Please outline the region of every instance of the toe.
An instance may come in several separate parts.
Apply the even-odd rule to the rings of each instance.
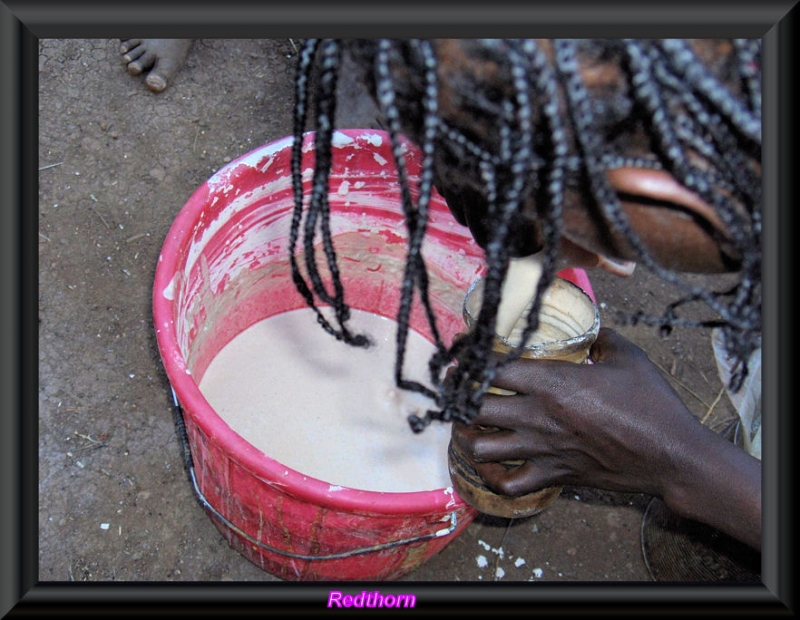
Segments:
[[[120,54],[127,54],[131,50],[137,47],[141,44],[142,39],[122,39],[119,48]]]
[[[138,75],[145,71],[150,69],[156,64],[157,60],[156,55],[142,46],[138,46],[132,50],[124,57],[128,63],[128,72],[132,75]]]
[[[154,72],[156,71],[151,71],[146,78],[145,81],[146,86],[153,92],[159,93],[165,90],[168,85],[168,80],[163,76],[159,73]]]
[[[128,62],[127,67],[128,73],[133,76],[138,76],[147,68],[141,60],[134,60]]]
[[[133,48],[123,55],[123,61],[129,63],[138,59],[142,57],[145,53],[144,47],[139,46],[134,48]]]

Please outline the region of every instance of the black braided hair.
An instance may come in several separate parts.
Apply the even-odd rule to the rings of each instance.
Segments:
[[[333,131],[332,119],[334,114],[337,71],[341,58],[341,51],[335,41],[324,41],[322,53],[322,68],[316,118],[316,159],[310,203],[312,207],[307,210],[304,223],[303,246],[308,277],[312,285],[311,289],[300,271],[296,255],[296,247],[303,215],[303,196],[301,171],[302,157],[302,135],[306,120],[308,100],[307,91],[310,70],[319,42],[315,39],[310,39],[301,52],[296,82],[296,97],[293,146],[291,162],[293,189],[295,203],[290,234],[290,259],[293,281],[309,306],[315,310],[318,322],[329,333],[337,338],[355,346],[369,346],[371,340],[365,335],[351,333],[346,324],[350,316],[350,310],[344,300],[344,294],[329,225],[328,182],[331,161],[330,143]],[[326,261],[331,273],[334,290],[333,295],[326,289],[317,264],[314,243],[318,225],[320,227]],[[316,305],[314,294],[333,307],[338,327],[333,326]]]
[[[721,327],[727,351],[736,362],[729,387],[737,391],[747,376],[747,357],[760,346],[761,330],[761,149],[760,40],[731,40],[736,84],[718,78],[685,40],[552,40],[547,44],[534,40],[471,40],[477,60],[490,59],[499,67],[496,85],[489,91],[461,83],[463,112],[497,129],[489,138],[466,122],[455,126],[440,116],[436,47],[430,40],[308,40],[301,51],[296,80],[293,173],[295,205],[291,239],[292,271],[295,283],[325,329],[350,344],[365,346],[369,339],[346,330],[347,312],[327,223],[329,212],[327,196],[336,77],[344,48],[368,68],[363,79],[372,90],[387,123],[401,188],[402,205],[409,234],[409,253],[402,281],[398,323],[395,380],[400,387],[430,395],[437,408],[408,420],[416,433],[433,420],[471,422],[502,361],[489,355],[493,345],[497,309],[514,242],[518,241],[523,200],[534,194],[545,254],[543,271],[521,342],[537,328],[541,294],[555,279],[557,242],[561,234],[565,193],[571,188],[586,188],[603,217],[635,249],[640,263],[686,292],[684,297],[669,305],[661,317],[635,313],[627,319],[671,330],[674,326]],[[665,170],[715,209],[741,259],[740,281],[729,291],[709,291],[689,284],[654,260],[632,228],[605,172],[625,165]],[[490,223],[482,240],[487,267],[481,308],[473,329],[448,347],[442,342],[428,298],[428,275],[420,250],[426,229],[429,201],[438,180],[436,164],[459,166],[481,182],[479,195]],[[303,234],[309,288],[294,257],[304,210],[300,173],[301,143],[307,120],[308,92],[314,59],[321,48],[321,69],[314,122],[316,163]],[[430,363],[431,387],[404,379],[402,372],[412,299],[418,292],[437,346]],[[626,85],[613,93],[594,93],[580,73],[582,56],[613,62],[626,76]],[[631,156],[624,142],[615,142],[609,117],[640,125],[650,139],[649,154]],[[416,204],[412,199],[399,138],[404,131],[420,145],[423,159]],[[332,275],[333,295],[324,288],[314,256],[313,239],[319,226],[327,264]],[[692,301],[704,301],[719,317],[712,320],[694,320],[677,315],[678,308]],[[333,327],[316,308],[315,296],[333,306],[339,327]],[[443,368],[455,361],[455,370],[446,382],[441,379]]]

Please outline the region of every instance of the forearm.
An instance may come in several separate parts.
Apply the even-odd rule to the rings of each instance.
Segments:
[[[705,523],[747,544],[757,550],[761,550],[761,464],[759,460],[704,427],[693,449],[687,450],[679,459],[683,462],[675,463],[675,474],[663,492],[662,500],[678,515]]]

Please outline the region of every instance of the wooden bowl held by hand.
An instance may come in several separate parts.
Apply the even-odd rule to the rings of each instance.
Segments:
[[[534,359],[554,359],[583,364],[588,358],[590,348],[597,338],[600,324],[599,311],[591,295],[571,280],[588,280],[582,270],[569,269],[559,275],[545,294],[540,313],[540,329],[536,333],[549,338],[532,338],[526,346],[522,357]],[[448,463],[450,476],[455,490],[464,501],[484,514],[507,518],[521,518],[535,515],[554,502],[561,492],[561,487],[548,487],[517,497],[497,494],[488,488],[461,449],[451,440],[448,447]],[[468,329],[472,328],[481,306],[482,279],[478,279],[470,288],[464,301],[464,319]],[[499,336],[495,340],[495,351],[508,352],[518,343]],[[509,469],[521,466],[522,461],[511,461],[504,463]],[[505,395],[514,395],[512,391],[490,388],[492,392]],[[493,428],[485,428],[485,432],[493,432]]]

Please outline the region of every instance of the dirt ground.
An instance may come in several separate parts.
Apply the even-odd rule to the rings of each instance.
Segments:
[[[182,71],[168,90],[155,96],[144,87],[143,78],[127,75],[114,40],[44,39],[39,42],[39,556],[39,579],[44,582],[267,582],[276,580],[229,547],[198,502],[187,479],[173,417],[173,400],[153,333],[151,295],[157,256],[174,217],[196,187],[229,161],[261,145],[290,134],[296,50],[291,40],[197,39]],[[642,516],[650,498],[568,487],[553,506],[531,518],[512,521],[478,517],[459,538],[403,581],[652,582],[641,544]],[[694,413],[713,429],[722,431],[735,415],[717,376],[708,333],[682,329],[663,339],[653,327],[617,327],[650,353]],[[591,276],[605,324],[615,325],[616,310],[658,312],[676,296],[670,286],[639,269],[628,281],[597,273]],[[374,108],[351,88],[337,120],[338,127],[379,127]]]

